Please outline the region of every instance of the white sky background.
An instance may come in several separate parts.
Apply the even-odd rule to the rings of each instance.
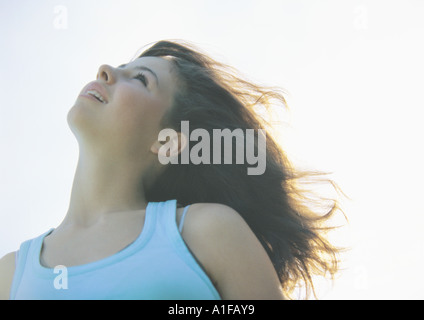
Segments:
[[[281,86],[289,92],[290,112],[283,121],[290,123],[281,142],[296,164],[333,173],[332,177],[352,200],[343,204],[351,224],[335,236],[340,243],[352,247],[343,264],[345,268],[332,288],[325,284],[318,284],[319,299],[423,299],[424,227],[423,180],[422,121],[424,77],[424,1],[353,0],[349,1],[282,0],[278,1],[138,1],[132,0],[108,1],[14,1],[0,0],[0,228],[0,256],[18,249],[20,243],[58,225],[66,214],[79,147],[66,122],[66,116],[82,87],[94,79],[100,64],[118,65],[129,61],[142,46],[161,39],[183,39],[193,42],[216,58],[237,68],[251,79],[264,84]]]

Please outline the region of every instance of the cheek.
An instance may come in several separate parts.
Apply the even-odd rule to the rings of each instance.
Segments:
[[[156,133],[161,119],[167,108],[163,101],[153,96],[151,93],[145,92],[131,88],[124,88],[115,94],[113,105],[113,120],[120,131],[121,132],[126,135],[132,135],[140,137],[140,135],[147,136],[151,136]]]

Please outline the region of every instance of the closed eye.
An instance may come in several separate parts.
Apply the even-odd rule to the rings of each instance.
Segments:
[[[148,83],[147,77],[142,73],[139,73],[135,78],[135,79],[139,79],[144,85],[145,86],[147,87]]]

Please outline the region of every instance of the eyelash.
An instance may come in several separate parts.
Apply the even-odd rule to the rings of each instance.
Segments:
[[[148,83],[146,76],[143,73],[139,73],[135,78],[135,79],[139,79],[146,87]]]

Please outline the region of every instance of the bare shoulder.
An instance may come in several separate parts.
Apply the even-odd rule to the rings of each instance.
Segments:
[[[211,250],[218,248],[219,244],[226,245],[233,245],[229,247],[237,250],[237,245],[243,241],[256,242],[260,245],[255,235],[248,225],[239,213],[229,206],[217,203],[195,203],[189,208],[186,219],[184,223],[183,237],[196,239],[196,242],[200,243],[207,249]]]
[[[280,299],[284,298],[279,280],[270,258],[254,233],[239,213],[231,207],[222,204],[212,203],[197,203],[192,205],[188,211],[182,235],[185,241],[216,283],[218,291],[224,299]]]
[[[9,295],[10,291],[15,270],[15,252],[12,252],[7,254],[0,259],[0,300],[5,300],[9,299]]]
[[[191,223],[195,223],[199,225],[212,230],[215,228],[224,227],[241,226],[248,227],[244,220],[237,211],[230,207],[226,205],[217,203],[196,203],[191,206],[189,210],[191,211],[190,217]]]
[[[240,247],[248,244],[253,246],[251,251],[264,251],[259,241],[254,233],[239,213],[232,208],[226,205],[215,203],[195,203],[190,208],[185,223],[184,229],[186,237],[192,237],[198,243],[202,244],[203,248],[208,250],[208,255],[213,255],[221,246],[226,248],[227,251],[237,251],[241,249]]]

